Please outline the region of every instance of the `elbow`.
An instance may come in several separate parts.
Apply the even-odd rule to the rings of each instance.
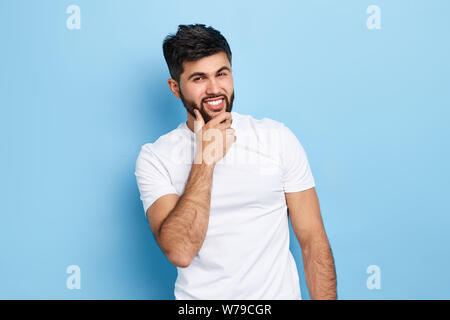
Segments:
[[[185,255],[180,255],[168,254],[167,257],[171,264],[172,264],[177,267],[184,268],[188,267],[191,263],[192,259],[191,259]]]
[[[179,252],[184,250],[178,247],[180,246],[176,246],[167,239],[162,233],[160,228],[156,238],[159,245],[165,255],[171,264],[177,267],[184,268],[188,267],[190,265],[193,258],[184,252]]]

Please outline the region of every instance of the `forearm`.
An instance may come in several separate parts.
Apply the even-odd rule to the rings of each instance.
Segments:
[[[312,300],[333,300],[337,299],[336,286],[336,277],[334,261],[327,237],[324,235],[312,241],[302,249],[305,276],[310,294]]]
[[[209,220],[212,180],[214,167],[204,163],[198,164],[194,163],[191,168],[190,174],[187,181],[183,195],[181,195],[175,207],[162,224],[160,230],[160,244],[162,249],[170,260],[175,261],[180,265],[187,266],[201,248],[206,234]]]

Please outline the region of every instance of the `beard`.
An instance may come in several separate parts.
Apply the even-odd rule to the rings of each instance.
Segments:
[[[213,118],[207,113],[206,112],[203,107],[201,108],[200,108],[196,105],[194,101],[188,100],[183,96],[181,89],[180,90],[180,97],[185,108],[193,117],[195,120],[196,118],[195,114],[193,109],[197,109],[201,114],[204,120],[205,124]],[[230,100],[227,99],[229,98],[225,95],[211,95],[204,98],[201,103],[202,107],[204,104],[204,100],[209,99],[221,97],[223,97],[225,102],[225,111],[227,112],[231,112],[233,106],[234,96],[234,89],[231,95]]]

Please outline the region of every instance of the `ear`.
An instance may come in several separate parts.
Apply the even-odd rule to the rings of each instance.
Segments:
[[[170,89],[177,98],[181,98],[180,95],[179,86],[177,82],[173,79],[172,78],[168,79],[168,85]]]

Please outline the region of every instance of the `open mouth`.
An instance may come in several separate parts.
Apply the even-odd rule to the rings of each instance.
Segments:
[[[219,98],[209,99],[204,101],[204,105],[210,110],[214,112],[216,112],[222,110],[225,104],[225,102],[224,97],[217,97]]]

